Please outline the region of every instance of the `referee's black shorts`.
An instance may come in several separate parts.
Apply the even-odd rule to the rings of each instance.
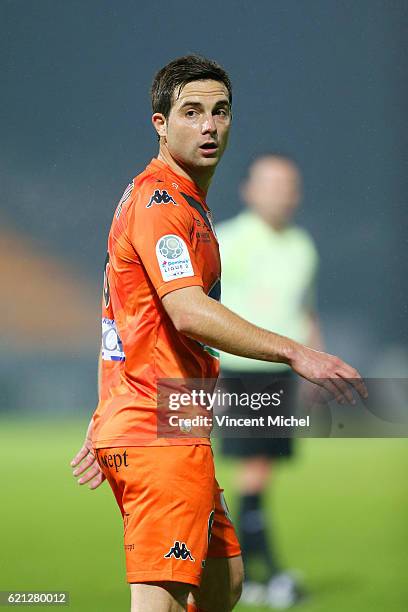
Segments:
[[[263,456],[272,459],[288,458],[293,455],[294,445],[294,438],[275,438],[271,437],[265,438],[258,437],[246,438],[232,438],[226,437],[221,440],[221,450],[224,455],[237,458],[249,458]],[[285,389],[286,400],[282,405],[281,414],[289,416],[295,405],[296,401],[296,378],[292,371],[284,371],[277,373],[271,373],[247,371],[235,371],[222,369],[221,379],[241,379],[245,387],[251,390],[251,385],[256,385],[257,389],[269,387],[278,388],[282,382]],[[233,392],[232,386],[228,387],[228,380],[222,380],[222,387],[225,392]],[[255,413],[249,408],[246,416],[253,417]]]

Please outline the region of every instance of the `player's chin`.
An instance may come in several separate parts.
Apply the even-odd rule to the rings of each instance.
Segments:
[[[198,156],[197,165],[201,167],[212,167],[217,165],[220,160],[220,156],[217,151],[215,154],[203,156],[203,155]]]

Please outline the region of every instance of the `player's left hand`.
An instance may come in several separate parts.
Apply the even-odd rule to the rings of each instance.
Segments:
[[[74,477],[78,477],[78,484],[82,485],[90,482],[89,488],[93,490],[100,486],[106,478],[99,465],[94,454],[92,444],[92,420],[90,421],[84,443],[79,451],[72,460],[70,464],[73,469],[73,473]]]

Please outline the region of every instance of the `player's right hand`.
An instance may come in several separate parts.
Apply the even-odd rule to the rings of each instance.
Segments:
[[[92,444],[92,432],[93,422],[92,419],[88,427],[84,443],[80,450],[71,461],[70,465],[73,469],[73,473],[74,477],[78,477],[78,484],[82,485],[90,482],[89,488],[93,490],[100,486],[106,478],[99,465],[94,454]]]
[[[358,371],[337,357],[326,353],[314,350],[302,345],[297,345],[291,360],[291,367],[296,373],[315,384],[323,388],[341,404],[349,403],[355,405],[352,388],[365,400],[368,396],[368,391]]]

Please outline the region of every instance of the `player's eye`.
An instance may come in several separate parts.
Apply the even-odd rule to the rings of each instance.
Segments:
[[[216,110],[216,114],[223,117],[227,117],[228,115],[228,114],[225,108],[220,108]]]
[[[186,112],[186,116],[189,117],[195,117],[198,113],[195,109],[191,109],[187,111]]]

